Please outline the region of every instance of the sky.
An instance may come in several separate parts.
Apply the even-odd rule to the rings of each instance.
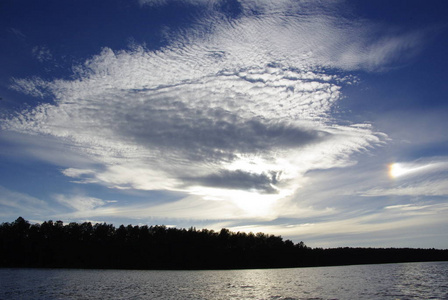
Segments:
[[[417,1],[261,0],[78,0],[58,1],[2,0],[0,9],[0,222],[13,222],[19,215],[33,223],[57,219],[66,222],[103,222],[116,225],[163,225],[186,228],[190,227],[272,234],[313,247],[338,247],[342,246],[448,248],[448,18],[448,3],[444,0]]]

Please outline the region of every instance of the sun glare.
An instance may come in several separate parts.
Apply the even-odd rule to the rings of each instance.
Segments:
[[[273,213],[272,211],[272,207],[275,202],[275,199],[272,199],[260,197],[254,198],[256,197],[252,197],[237,201],[235,201],[236,205],[242,209],[249,215],[253,217],[265,217],[269,216]]]

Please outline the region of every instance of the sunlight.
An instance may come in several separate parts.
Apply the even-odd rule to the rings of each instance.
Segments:
[[[396,178],[411,174],[412,173],[420,172],[434,167],[438,165],[434,163],[425,164],[407,163],[393,163],[389,165],[389,176],[392,178]]]
[[[224,197],[225,197],[235,204],[238,208],[242,210],[247,217],[268,218],[272,217],[275,213],[274,206],[276,202],[282,195],[276,194],[261,194],[257,192],[250,192],[238,190],[227,190]]]
[[[390,177],[395,178],[399,177],[407,173],[409,170],[402,166],[401,164],[397,163],[393,163],[389,165],[389,175]]]
[[[272,209],[273,205],[277,200],[272,197],[264,197],[257,194],[255,198],[252,194],[252,197],[244,198],[240,200],[235,200],[235,204],[240,208],[244,210],[249,216],[254,217],[269,217],[273,213]]]
[[[204,200],[215,201],[224,201],[229,203],[239,210],[240,217],[255,218],[271,218],[276,216],[277,212],[275,208],[277,201],[278,200],[291,194],[293,190],[286,189],[274,194],[265,194],[254,191],[250,191],[226,189],[196,187],[194,190],[190,189],[190,192],[202,196]],[[220,214],[225,213],[222,210]]]

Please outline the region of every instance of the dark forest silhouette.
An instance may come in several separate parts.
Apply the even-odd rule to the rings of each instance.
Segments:
[[[323,266],[429,261],[448,261],[448,250],[400,248],[335,248],[327,249],[307,247],[303,242],[295,244],[289,240],[284,240],[279,236],[256,233],[232,232],[226,229],[216,232],[212,230],[179,229],[162,226],[121,226],[117,228],[110,224],[72,223],[64,225],[62,221],[46,221],[41,224],[31,224],[20,216],[15,222],[0,224],[0,267],[101,268],[128,269],[230,269]]]

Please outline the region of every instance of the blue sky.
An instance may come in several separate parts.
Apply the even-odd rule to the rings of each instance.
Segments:
[[[33,222],[49,220],[106,222],[116,224],[163,224],[171,226],[262,232],[279,235],[312,246],[326,247],[347,246],[448,248],[448,116],[447,94],[448,4],[444,1],[353,1],[183,0],[35,1],[5,0],[0,5],[0,206],[0,222],[10,222],[21,216]]]

